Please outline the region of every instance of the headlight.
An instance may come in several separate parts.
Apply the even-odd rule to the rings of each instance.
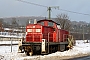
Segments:
[[[32,32],[32,29],[27,29],[27,32]]]
[[[40,29],[36,29],[36,32],[41,32],[41,30]]]

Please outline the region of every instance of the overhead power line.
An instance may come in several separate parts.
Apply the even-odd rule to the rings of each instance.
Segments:
[[[89,15],[90,17],[90,14],[80,13],[81,12],[70,11],[70,10],[58,9],[60,10],[72,13],[84,15]]]
[[[44,7],[48,8],[48,6],[46,6],[34,3],[22,0],[15,0],[18,1],[25,3],[34,5],[42,7]],[[77,14],[86,15],[90,16],[90,14],[83,13],[72,11],[59,8],[61,9],[58,9],[64,11]]]
[[[22,0],[16,0],[18,1],[29,4],[35,5],[43,7],[49,7],[47,6],[46,6],[34,3]]]

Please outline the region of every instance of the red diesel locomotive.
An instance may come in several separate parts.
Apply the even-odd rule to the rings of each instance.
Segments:
[[[19,48],[21,52],[25,52],[27,55],[38,54],[45,54],[52,53],[58,51],[63,51],[68,49],[67,45],[68,47],[68,40],[67,40],[69,33],[68,31],[60,29],[60,25],[55,22],[51,20],[43,19],[45,20],[36,21],[38,22],[34,24],[30,24],[26,26],[26,36],[24,41],[24,39],[20,42],[22,43],[19,47]]]

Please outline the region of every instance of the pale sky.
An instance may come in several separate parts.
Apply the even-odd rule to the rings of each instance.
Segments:
[[[9,17],[24,16],[40,16],[47,17],[48,15],[47,8],[34,5],[30,4],[23,3],[15,0],[0,0],[0,17]],[[23,0],[26,1],[34,3],[43,5],[48,6],[59,6],[59,9],[63,9],[77,12],[88,14],[90,14],[90,6],[89,8],[90,4],[90,0]],[[52,9],[52,17],[51,15],[52,19],[54,16],[55,18],[57,14],[63,13],[68,15],[70,20],[72,21],[76,20],[74,21],[83,21],[90,22],[90,16],[88,16],[77,14],[72,13],[63,11],[61,10],[56,9]]]

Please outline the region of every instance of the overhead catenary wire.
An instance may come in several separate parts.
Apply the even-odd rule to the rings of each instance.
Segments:
[[[25,3],[34,5],[42,7],[48,8],[48,6],[44,6],[44,5],[34,3],[23,0],[15,0],[17,1]],[[90,16],[90,14],[82,13],[73,11],[62,9],[60,8],[59,10],[68,12],[78,14]]]
[[[42,7],[49,7],[47,6],[46,6],[34,3],[22,0],[15,0],[18,1],[25,3],[34,5]]]
[[[77,14],[86,15],[90,16],[90,14],[82,13],[73,11],[62,9],[58,9],[60,10],[68,12]]]

